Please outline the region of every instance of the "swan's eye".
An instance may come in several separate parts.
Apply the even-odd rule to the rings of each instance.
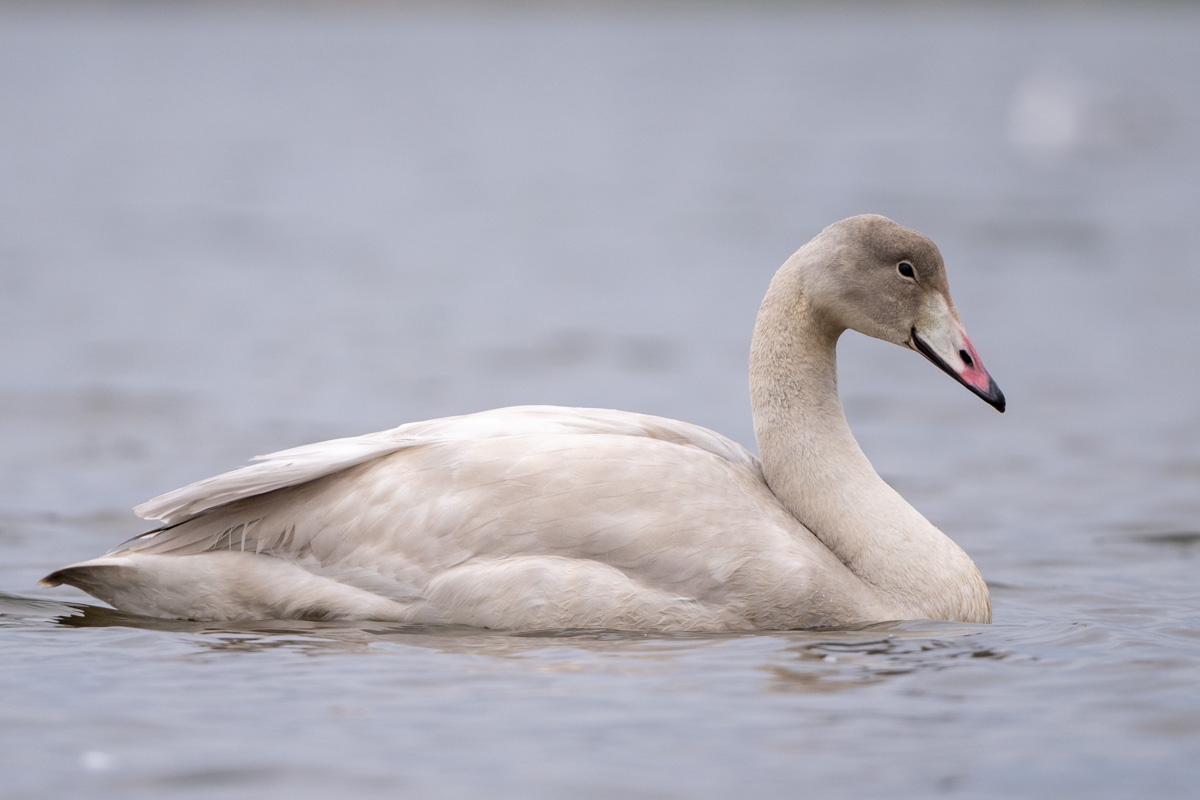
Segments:
[[[900,275],[911,280],[915,280],[915,272],[911,263],[907,261],[902,261],[897,264],[897,270]]]

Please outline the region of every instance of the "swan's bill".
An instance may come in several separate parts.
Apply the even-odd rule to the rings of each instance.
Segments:
[[[953,347],[953,342],[938,343],[944,346],[937,349],[928,342],[913,328],[911,332],[910,346],[971,391],[1003,413],[1006,407],[1005,397],[994,380],[983,366],[977,352],[964,331],[957,331],[961,339],[961,346],[957,348]],[[944,355],[938,349],[950,351]]]

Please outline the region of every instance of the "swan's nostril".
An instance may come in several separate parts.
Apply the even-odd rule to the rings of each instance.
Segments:
[[[964,350],[960,350],[959,354],[966,367],[970,368],[974,366],[973,360],[968,352]]]

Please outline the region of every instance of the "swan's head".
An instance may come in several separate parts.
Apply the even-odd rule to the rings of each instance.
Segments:
[[[813,292],[814,307],[838,330],[853,329],[870,336],[910,348],[918,352],[1001,412],[1005,409],[1005,396],[985,369],[960,320],[949,292],[942,256],[935,244],[927,237],[879,215],[859,215],[835,223],[810,242],[808,290]]]

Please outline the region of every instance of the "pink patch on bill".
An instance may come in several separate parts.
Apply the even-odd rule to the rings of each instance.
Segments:
[[[992,379],[984,368],[975,348],[963,331],[963,349],[970,358],[963,358],[964,366],[959,374],[965,383],[981,391],[986,392],[992,384]],[[960,350],[960,358],[962,353]]]

